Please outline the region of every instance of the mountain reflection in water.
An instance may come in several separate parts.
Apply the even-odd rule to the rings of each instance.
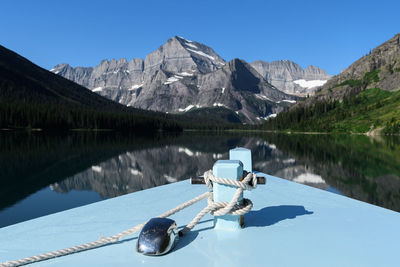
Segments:
[[[67,202],[72,202],[71,192],[82,192],[88,195],[95,192],[103,199],[117,196],[153,187],[187,179],[192,176],[201,175],[219,159],[227,159],[229,149],[240,146],[252,149],[253,169],[279,177],[341,194],[400,212],[400,144],[398,137],[375,139],[363,136],[293,135],[266,134],[260,135],[223,135],[189,134],[143,137],[113,133],[76,133],[61,135],[50,135],[42,133],[0,133],[0,170],[0,227],[19,221],[43,215],[40,211],[36,213],[30,208],[32,215],[18,220],[19,203],[29,206],[30,197],[45,193],[43,188],[50,188],[52,193],[70,197]],[[57,209],[57,203],[41,203],[55,206],[52,212],[80,205],[75,196],[76,203],[72,206],[64,206]],[[81,205],[96,201],[101,198],[93,198],[83,200]],[[8,216],[16,216],[16,218],[7,220],[1,217]]]
[[[159,148],[152,148],[134,151],[126,152],[91,167],[86,170],[64,180],[58,183],[52,184],[52,189],[58,192],[64,193],[74,189],[79,190],[96,191],[104,198],[109,198],[153,187],[186,179],[192,176],[202,173],[210,168],[216,160],[218,155],[222,157],[222,154],[198,152],[193,152],[188,148],[167,145]]]

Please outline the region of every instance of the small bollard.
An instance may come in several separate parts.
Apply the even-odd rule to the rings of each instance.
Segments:
[[[243,173],[243,164],[238,160],[218,160],[213,167],[213,172],[214,176],[219,177],[235,180],[241,180]],[[231,215],[227,214],[222,216],[214,216],[214,229],[232,230],[241,229],[240,220],[240,216],[236,215]],[[213,188],[213,192],[214,202],[230,202],[236,191],[236,187],[231,186],[222,184],[214,183]],[[243,195],[239,199],[239,203],[242,199]]]
[[[242,172],[252,172],[252,163],[251,150],[244,148],[236,148],[230,150],[229,153],[230,160],[218,160],[213,167],[213,175],[217,177],[238,180],[242,180],[246,174]],[[244,216],[225,215],[223,216],[214,216],[214,226],[216,229],[233,230],[239,229],[244,226]],[[215,202],[222,201],[230,202],[231,201],[236,191],[236,187],[215,183],[213,183],[213,197]],[[205,184],[204,177],[195,177],[191,178],[191,184]],[[262,176],[257,176],[257,184],[266,184],[266,178]],[[243,198],[243,193],[239,199],[239,203]],[[249,184],[253,187],[253,183],[250,180]]]

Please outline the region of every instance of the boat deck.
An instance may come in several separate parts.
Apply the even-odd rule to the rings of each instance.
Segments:
[[[135,251],[138,232],[122,240],[118,243],[87,251],[32,264],[30,266],[150,266],[255,266],[400,266],[398,257],[400,234],[400,214],[396,212],[328,192],[275,177],[266,175],[268,184],[259,186],[254,191],[243,193],[255,203],[252,211],[245,215],[245,228],[238,231],[213,230],[213,217],[207,214],[192,231],[180,239],[175,249],[169,254],[158,257],[143,256]],[[35,219],[0,229],[0,262],[17,259],[96,240],[100,237],[113,235],[160,214],[208,190],[205,185],[193,185],[187,180],[134,193]],[[206,204],[204,200],[171,217],[181,227],[188,223]]]

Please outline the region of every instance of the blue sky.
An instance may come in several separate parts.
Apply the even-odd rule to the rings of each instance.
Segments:
[[[176,1],[172,0],[160,1],[149,0],[135,1],[110,0],[106,1],[77,1],[73,0],[61,1],[12,1],[0,1],[0,44],[20,54],[48,70],[58,63],[68,63],[74,66],[95,66],[103,59],[143,57],[156,49],[172,36],[177,35],[209,45],[227,61],[237,57],[250,62],[259,59],[268,61],[288,59],[294,61],[302,66],[315,65],[325,69],[330,74],[336,74],[372,49],[400,32],[400,0],[362,1],[277,1],[216,1]]]

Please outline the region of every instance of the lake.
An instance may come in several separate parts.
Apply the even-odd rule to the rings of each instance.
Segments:
[[[40,132],[12,132],[2,131],[0,135],[0,227],[121,195],[202,175],[206,170],[211,169],[217,159],[227,159],[229,149],[243,146],[252,150],[253,169],[296,182],[346,196],[396,211],[400,211],[400,136],[370,137],[362,135],[351,135],[258,134],[242,133],[220,134],[186,133],[171,135],[138,136],[112,132],[70,132],[62,134],[52,134]]]

